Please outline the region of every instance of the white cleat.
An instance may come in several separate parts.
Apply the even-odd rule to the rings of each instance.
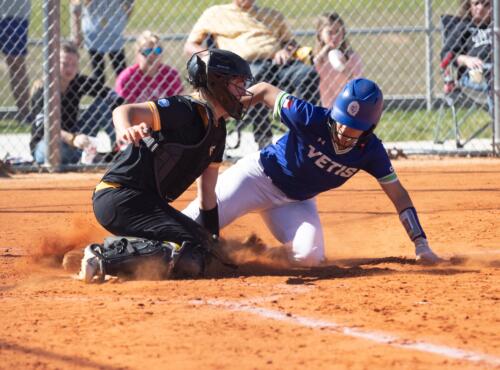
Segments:
[[[98,277],[100,270],[99,261],[91,249],[91,244],[84,249],[84,254],[83,258],[81,262],[81,268],[79,274],[79,279],[84,281],[87,283],[91,283],[95,277]]]

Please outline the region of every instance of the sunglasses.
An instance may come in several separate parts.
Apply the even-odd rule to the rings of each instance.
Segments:
[[[147,57],[153,54],[155,55],[159,55],[162,54],[163,50],[162,47],[158,47],[160,46],[153,48],[145,48],[140,50],[140,52],[143,56]]]

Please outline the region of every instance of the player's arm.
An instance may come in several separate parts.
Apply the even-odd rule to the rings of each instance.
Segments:
[[[393,182],[387,183],[382,183],[381,186],[384,191],[394,205],[398,213],[402,212],[404,209],[408,208],[413,207],[412,201],[408,193],[399,180]]]
[[[409,237],[415,245],[415,249],[417,260],[429,264],[434,264],[440,262],[441,260],[430,248],[426,235],[420,223],[416,210],[408,193],[399,180],[397,180],[386,183],[380,182],[382,188],[394,205],[399,215],[400,220],[404,227]]]
[[[202,174],[197,181],[200,212],[201,222],[204,227],[213,235],[218,236],[219,234],[219,225],[218,214],[217,199],[215,191],[215,187],[218,179],[219,167],[217,163],[212,163]]]
[[[160,126],[159,121],[159,113],[154,103],[150,102],[144,102],[146,103],[128,104],[117,107],[113,111],[113,122],[117,136],[117,139],[125,143],[134,143],[136,146],[142,138],[149,136],[150,130],[158,130]]]
[[[252,106],[261,103],[265,105],[269,108],[274,108],[277,99],[279,95],[282,90],[268,83],[264,82],[260,82],[248,88],[248,89],[254,96],[246,96],[242,97],[242,103],[246,105],[250,105]]]

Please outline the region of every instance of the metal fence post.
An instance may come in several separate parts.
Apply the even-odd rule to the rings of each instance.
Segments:
[[[434,71],[433,64],[433,57],[434,39],[433,34],[434,30],[432,16],[432,0],[425,0],[425,17],[426,39],[426,105],[427,111],[431,111],[433,104],[433,89],[434,85],[433,76]]]
[[[47,151],[46,153],[45,164],[50,170],[57,171],[61,170],[61,158],[60,147],[61,133],[60,88],[59,64],[60,54],[60,0],[45,0],[43,4],[44,43],[43,50],[44,57],[43,66],[44,96],[44,139]]]
[[[494,92],[493,96],[494,100],[493,144],[493,150],[495,155],[500,156],[500,52],[500,0],[494,0],[493,5],[493,54],[493,58]]]

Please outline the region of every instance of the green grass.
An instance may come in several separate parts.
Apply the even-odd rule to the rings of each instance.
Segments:
[[[29,133],[31,129],[29,125],[22,125],[17,122],[18,121],[12,120],[0,120],[0,134],[9,133]]]
[[[401,110],[390,110],[385,112],[376,131],[378,136],[385,141],[433,140],[435,137],[436,129],[439,125],[439,139],[449,139],[454,137],[452,130],[454,126],[451,115],[451,111],[448,109],[441,110],[437,109],[429,112],[424,109],[418,110],[403,111]],[[465,138],[469,136],[487,122],[491,121],[489,114],[483,110],[479,110],[474,109],[457,109],[458,122],[461,122],[465,115],[468,114],[467,118],[460,127],[460,131]],[[491,137],[491,130],[487,130],[480,135],[481,139]]]

